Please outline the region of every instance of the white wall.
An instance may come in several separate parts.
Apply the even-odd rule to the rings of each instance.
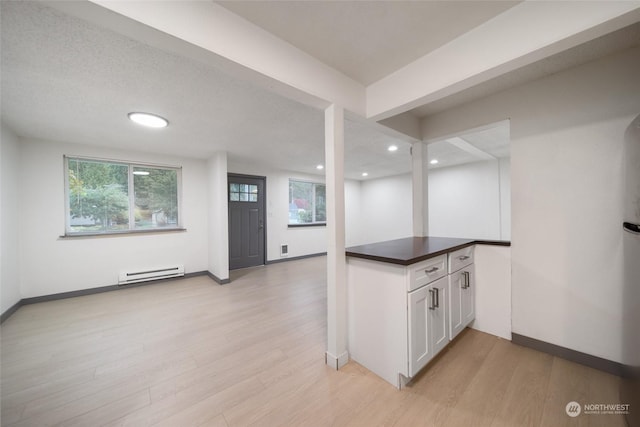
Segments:
[[[428,174],[429,214],[429,236],[510,240],[510,208],[509,159],[500,159],[500,161],[480,162],[445,168],[431,169]],[[352,237],[348,245],[364,244],[412,236],[412,185],[411,174],[361,181],[358,201],[359,211],[347,208],[347,237]]]
[[[20,220],[18,195],[19,147],[19,142],[17,137],[4,123],[0,123],[0,240],[1,244],[0,251],[0,313],[3,313],[21,299],[19,273],[19,224]]]
[[[499,161],[499,167],[500,181],[499,185],[500,191],[500,219],[501,223],[500,228],[500,240],[511,240],[511,226],[512,228],[511,219],[511,158],[501,158]]]
[[[258,165],[229,160],[228,166],[229,173],[245,174],[266,177],[267,193],[267,261],[284,259],[280,255],[280,244],[287,244],[289,253],[287,258],[323,253],[327,251],[327,242],[326,227],[322,226],[288,228],[288,213],[289,179],[297,179],[305,181],[324,183],[326,179],[321,175],[303,174],[296,172],[273,169]],[[346,246],[358,245],[362,230],[360,214],[360,182],[352,180],[345,180],[345,208]]]
[[[509,240],[509,222],[502,220],[502,204],[508,204],[503,211],[509,212],[509,194],[502,192],[500,186],[505,184],[509,179],[508,175],[501,178],[501,163],[509,163],[509,159],[483,161],[448,167],[429,170],[428,180],[429,188],[429,236],[435,236],[498,240],[502,239]]]
[[[207,170],[205,161],[107,149],[83,145],[67,144],[47,141],[21,140],[20,146],[21,158],[19,176],[20,188],[20,272],[22,297],[25,298],[117,284],[119,271],[153,267],[176,263],[183,263],[187,273],[207,270],[208,261],[207,238]],[[71,238],[59,238],[65,232],[64,183],[63,158],[64,154],[166,164],[182,166],[182,219],[187,232],[170,232],[136,235]]]
[[[511,248],[509,247],[479,244],[475,246],[474,253],[476,286],[475,291],[475,299],[476,317],[471,327],[478,330],[511,340],[511,323],[512,319],[511,304]]]
[[[364,244],[407,237],[411,237],[413,233],[412,218],[412,178],[410,174],[406,174],[377,179],[362,181],[360,185],[360,211],[359,215],[361,231],[358,244]]]
[[[362,181],[350,180],[345,180],[345,243],[346,247],[355,246],[361,244],[364,240],[367,231],[364,222],[363,212],[361,203]]]
[[[622,152],[624,131],[640,109],[640,49],[635,48],[478,100],[427,118],[422,122],[423,138],[433,139],[509,118],[511,122],[512,266],[512,331],[516,333],[615,361],[621,362],[622,256]]]
[[[327,248],[326,233],[326,227],[322,226],[288,228],[288,216],[289,178],[315,182],[324,182],[323,176],[301,174],[297,173],[272,169],[261,166],[237,162],[229,159],[228,172],[266,177],[266,196],[267,260],[270,261],[282,259],[280,255],[280,248],[283,243],[288,245],[288,257],[294,257],[326,252]]]

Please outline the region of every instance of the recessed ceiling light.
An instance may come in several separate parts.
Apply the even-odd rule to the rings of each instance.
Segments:
[[[320,170],[324,169],[324,166],[320,164],[316,166],[316,169]]]
[[[154,114],[148,113],[137,112],[133,112],[128,114],[129,119],[138,124],[149,127],[158,128],[162,128],[168,126],[168,121],[162,117]]]
[[[393,152],[397,151],[398,149],[398,147],[394,145],[392,145],[388,147],[388,151]]]
[[[434,159],[430,161],[431,162],[429,163],[434,165],[439,163],[440,162],[436,159]]]
[[[364,177],[368,176],[368,173],[367,172],[363,172],[362,175]]]

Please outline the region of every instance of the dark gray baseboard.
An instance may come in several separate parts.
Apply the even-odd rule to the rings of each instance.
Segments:
[[[9,308],[3,313],[0,316],[0,324],[4,322],[7,319],[20,308],[23,304],[22,300],[18,300],[14,305]]]
[[[228,283],[230,279],[221,280],[208,271],[201,271],[197,272],[187,273],[181,277],[167,278],[144,282],[129,284],[125,286],[113,285],[80,290],[40,296],[36,297],[24,298],[19,301],[0,315],[0,323],[2,323],[18,310],[21,306],[43,302],[58,300],[113,291],[128,289],[135,287],[153,285],[168,281],[185,279],[200,276],[208,276],[218,283],[223,284]]]
[[[580,364],[599,370],[618,376],[623,376],[625,372],[625,367],[620,363],[556,345],[518,334],[512,333],[512,342],[519,345],[530,348]]]
[[[203,272],[210,278],[219,284],[222,285],[230,283],[230,279],[229,278],[223,279],[218,278],[218,277],[209,271]]]
[[[320,252],[322,253],[317,253],[305,255],[300,256],[283,258],[275,260],[266,261],[266,265],[284,262],[292,261],[310,258],[327,255],[327,252]]]
[[[117,290],[124,288],[117,285],[111,285],[100,287],[87,289],[46,295],[36,297],[24,298],[21,301],[23,305],[33,304],[38,303],[57,300],[77,297],[82,296],[95,294]],[[133,285],[128,285],[128,288],[135,286]]]

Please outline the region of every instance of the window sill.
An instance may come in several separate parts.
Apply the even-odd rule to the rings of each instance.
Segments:
[[[116,231],[104,233],[75,233],[65,234],[58,237],[61,239],[93,238],[98,237],[107,237],[128,236],[135,235],[154,234],[158,234],[176,232],[186,232],[188,229],[179,227],[179,228],[154,229],[148,230],[136,230]]]
[[[309,224],[288,224],[288,228],[297,228],[316,227],[326,227],[326,223],[311,223]]]

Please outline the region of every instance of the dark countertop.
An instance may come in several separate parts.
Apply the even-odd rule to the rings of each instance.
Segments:
[[[357,246],[346,248],[346,255],[352,257],[360,258],[406,266],[412,264],[446,253],[476,244],[482,244],[506,246],[510,246],[510,242],[506,241],[494,241],[439,237],[410,237],[405,238]]]

